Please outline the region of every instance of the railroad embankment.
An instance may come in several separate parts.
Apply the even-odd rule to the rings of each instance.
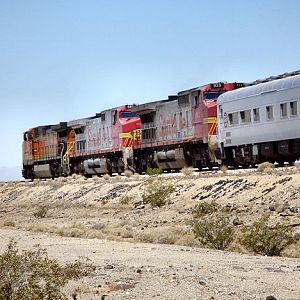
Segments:
[[[257,238],[258,232],[253,231],[258,220],[272,230],[279,224],[285,228],[276,245],[290,234],[294,236],[300,231],[300,174],[298,170],[285,168],[261,173],[254,171],[232,171],[183,174],[160,175],[151,177],[134,175],[85,179],[78,176],[45,181],[0,183],[0,232],[2,240],[0,249],[2,253],[10,238],[15,238],[21,248],[27,249],[38,243],[48,250],[49,254],[63,262],[75,260],[79,255],[89,257],[97,267],[95,274],[69,286],[70,291],[77,286],[77,299],[95,299],[107,293],[107,299],[135,299],[139,298],[176,299],[264,299],[269,295],[283,299],[299,299],[300,287],[296,283],[300,278],[300,242],[286,243],[277,254],[248,244],[245,236]],[[203,222],[210,224],[205,231],[217,236],[215,240],[208,237],[195,226]],[[218,226],[229,231],[214,231]],[[269,258],[263,254],[276,255]],[[226,241],[220,244],[220,238]]]

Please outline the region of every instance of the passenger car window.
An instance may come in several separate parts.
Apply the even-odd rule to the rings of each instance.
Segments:
[[[237,125],[238,123],[238,113],[236,112],[234,113],[230,113],[228,114],[229,122],[230,125]]]
[[[243,124],[252,122],[251,121],[251,110],[248,110],[244,111],[240,111],[240,116],[242,125]]]
[[[254,122],[259,122],[260,120],[259,108],[254,108],[253,111],[253,118]]]
[[[266,111],[267,115],[266,116],[267,120],[273,120],[273,106],[266,106]]]
[[[297,116],[297,101],[294,101],[290,102],[290,115],[293,116]]]
[[[281,103],[280,106],[280,117],[283,118],[287,118],[287,103]]]

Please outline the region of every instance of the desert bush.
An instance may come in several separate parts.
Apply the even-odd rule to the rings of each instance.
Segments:
[[[47,210],[45,206],[42,206],[38,208],[38,210],[33,213],[34,217],[39,218],[44,218],[46,216],[47,212]]]
[[[67,297],[61,290],[70,280],[80,278],[87,275],[94,270],[94,267],[86,261],[77,261],[74,263],[61,266],[56,260],[48,258],[47,252],[39,247],[35,250],[31,250],[20,252],[18,251],[16,242],[10,241],[6,250],[0,257],[0,300],[15,300],[24,299],[40,300],[45,299],[50,300],[63,299],[67,299]]]
[[[160,207],[166,204],[167,200],[170,195],[174,190],[173,184],[165,182],[161,180],[154,180],[156,181],[148,182],[142,195],[142,197],[143,203],[148,204],[149,204],[153,207]]]
[[[201,202],[195,206],[193,213],[195,219],[196,218],[200,218],[206,215],[211,214],[219,210],[219,206],[214,200],[210,202]]]
[[[294,165],[298,171],[299,169],[300,171],[300,160],[296,160],[298,161],[295,161]]]
[[[185,175],[186,176],[190,176],[193,172],[193,168],[191,167],[185,167],[181,169],[181,173]]]
[[[109,179],[110,181],[111,176],[109,174],[105,174],[104,176],[103,174],[103,179],[108,181]]]
[[[234,239],[235,235],[235,229],[233,225],[231,225],[229,218],[224,216],[221,216],[213,218],[212,217],[206,218],[200,220],[196,218],[193,223],[193,230],[195,237],[199,240],[201,244],[206,246],[221,250],[223,250],[230,246]]]
[[[9,219],[4,219],[2,222],[2,226],[7,227],[14,227],[16,226],[15,222],[11,219],[7,218]]]
[[[259,163],[257,170],[257,172],[263,173],[264,172],[271,173],[271,170],[273,170],[275,166],[274,165],[273,163],[269,162],[264,162],[260,164]]]
[[[244,228],[242,236],[240,238],[240,243],[247,248],[247,249],[256,253],[271,256],[276,256],[280,255],[283,250],[288,246],[294,243],[299,239],[299,235],[295,235],[292,228],[284,226],[283,224],[277,223],[272,229],[268,225],[268,220],[269,216],[263,216],[259,221],[255,222],[252,226]]]
[[[224,165],[222,165],[220,166],[220,170],[223,174],[227,174],[228,172],[228,167]]]
[[[282,256],[297,258],[300,258],[300,238],[296,238],[297,240],[296,242],[286,247],[281,253]]]
[[[146,174],[150,176],[162,174],[163,172],[163,171],[160,167],[156,168],[152,168],[148,167],[146,171]]]
[[[132,177],[133,173],[131,170],[127,169],[124,171],[124,175],[128,178]]]

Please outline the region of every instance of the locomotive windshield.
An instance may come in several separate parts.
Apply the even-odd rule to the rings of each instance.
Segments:
[[[216,100],[220,95],[224,93],[224,91],[219,92],[215,92],[212,91],[208,92],[204,92],[204,99],[207,100]]]
[[[134,112],[127,111],[124,111],[120,112],[120,118],[129,118],[127,119],[132,118],[138,118],[138,114]]]

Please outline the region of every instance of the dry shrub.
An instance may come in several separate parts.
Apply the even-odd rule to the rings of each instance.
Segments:
[[[201,246],[200,242],[196,239],[195,238],[194,234],[187,232],[182,236],[180,238],[179,236],[175,243],[176,245],[192,247],[199,247]]]
[[[102,179],[96,175],[92,177],[92,179],[94,182],[98,182]]]
[[[85,238],[92,239],[94,238],[99,239],[103,238],[103,235],[101,231],[91,228],[87,227],[82,224],[76,223],[70,225],[61,227],[59,228],[58,229],[57,233],[62,236],[72,237],[81,238]]]
[[[213,217],[209,216],[209,217],[199,219],[195,218],[193,224],[193,230],[195,237],[199,240],[202,245],[206,246],[220,250],[223,250],[229,247],[233,241],[235,237],[235,229],[227,216],[223,216]]]
[[[124,205],[128,205],[129,203],[133,202],[134,198],[134,196],[126,194],[124,195],[122,195],[120,199],[120,204]]]
[[[295,243],[299,240],[300,236],[294,233],[293,229],[291,227],[287,227],[282,224],[278,223],[272,228],[269,227],[268,224],[269,215],[266,215],[249,227],[245,227],[243,230],[243,234],[240,238],[240,243],[248,249],[256,253],[264,255],[272,256],[276,256],[280,255],[283,250],[288,246]]]
[[[269,162],[264,162],[260,164],[259,163],[257,170],[257,172],[263,173],[267,173],[269,174],[273,172],[274,167],[275,167],[273,163]]]
[[[224,165],[221,165],[220,168],[220,170],[224,175],[228,173],[228,167]]]
[[[12,219],[8,218],[3,220],[2,219],[1,225],[5,227],[15,227],[16,225],[14,221]]]
[[[142,195],[142,199],[145,204],[149,204],[153,207],[160,207],[166,204],[168,199],[173,191],[174,191],[174,189],[173,185],[162,180],[156,180],[148,182]]]
[[[156,228],[146,232],[141,232],[135,236],[135,240],[148,243],[165,244],[171,244],[184,245],[189,246],[190,241],[191,242],[190,238],[190,234],[188,230],[184,227],[182,226],[177,226],[175,227],[166,227]],[[193,243],[193,245],[197,244],[198,243]],[[192,240],[195,242],[195,239]]]
[[[47,208],[44,206],[39,207],[34,213],[33,212],[34,217],[39,218],[44,218],[46,216],[47,212]]]
[[[286,247],[281,253],[282,256],[297,258],[300,258],[300,240],[299,238],[296,242]]]
[[[37,300],[42,299],[54,300],[59,299],[67,299],[67,296],[60,290],[71,280],[78,279],[89,274],[94,271],[95,268],[87,261],[78,261],[62,266],[55,260],[49,258],[47,252],[39,247],[34,250],[19,252],[16,242],[10,241],[6,250],[0,257],[0,299],[12,300],[27,299]]]
[[[191,167],[185,167],[181,169],[181,173],[186,176],[190,176],[193,172],[193,168]]]
[[[300,160],[296,160],[298,161],[295,161],[294,166],[295,166],[297,171],[300,171]]]
[[[108,181],[109,179],[110,181],[111,176],[109,174],[105,174],[104,176],[103,174],[103,179]]]
[[[102,232],[94,228],[87,227],[82,224],[76,223],[75,223],[68,225],[63,226],[59,226],[49,223],[30,223],[25,226],[25,229],[30,231],[37,232],[46,232],[68,237],[85,238],[91,239],[95,238],[98,239],[102,239],[104,236]]]
[[[141,232],[135,236],[135,239],[138,241],[146,243],[154,243],[154,241],[155,237],[153,233],[149,232],[143,232],[145,231]]]
[[[132,177],[133,173],[131,170],[127,169],[124,171],[124,175],[128,178]]]

